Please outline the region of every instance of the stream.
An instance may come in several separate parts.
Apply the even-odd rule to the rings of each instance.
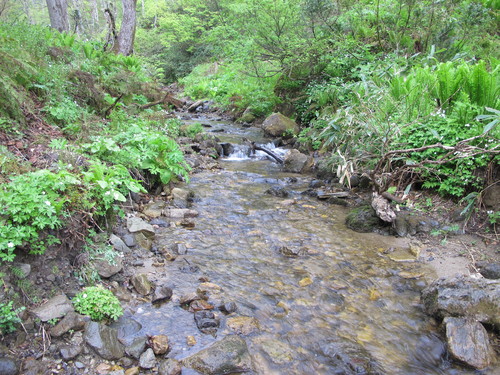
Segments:
[[[344,222],[348,209],[303,195],[313,177],[282,172],[280,166],[261,154],[251,158],[237,147],[234,153],[219,161],[221,169],[192,174],[190,183],[181,188],[193,190],[195,197],[191,208],[199,213],[193,229],[178,225],[159,229],[156,237],[157,247],[184,244],[188,253],[158,267],[150,258],[136,271],[148,273],[172,287],[174,294],[171,301],[158,306],[140,302],[129,311],[141,324],[144,333],[168,335],[172,347],[169,357],[182,359],[233,332],[226,324],[226,316],[219,312],[221,322],[216,334],[203,334],[196,326],[192,313],[181,307],[178,302],[181,296],[196,290],[203,279],[222,287],[213,297],[214,304],[234,301],[239,309],[232,315],[254,317],[259,321],[257,331],[245,336],[257,374],[347,374],[364,373],[356,363],[370,364],[373,374],[473,374],[474,371],[456,367],[441,358],[444,344],[438,336],[436,323],[423,313],[420,303],[420,290],[434,278],[432,270],[423,264],[410,259],[408,239],[380,235],[357,233],[346,228]],[[214,132],[223,142],[240,143],[243,136],[260,144],[268,144],[259,129],[201,117],[192,119],[208,126],[207,132]],[[291,194],[286,198],[279,198],[265,193],[272,186],[284,187]],[[386,254],[388,248],[409,256],[394,260]],[[186,343],[186,336],[194,336],[196,344],[191,346]],[[298,256],[287,256],[283,249],[293,250]],[[185,369],[183,375],[198,374],[193,370]]]

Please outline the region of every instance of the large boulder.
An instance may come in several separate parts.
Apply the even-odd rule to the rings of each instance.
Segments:
[[[252,369],[251,357],[249,353],[247,345],[244,339],[236,335],[230,335],[195,354],[183,360],[183,366],[191,368],[205,375],[218,375],[225,374],[246,372]]]
[[[280,113],[274,113],[265,119],[262,125],[262,129],[268,134],[274,137],[280,137],[289,138],[294,135],[299,133],[300,129],[296,122],[285,116]]]
[[[62,294],[54,297],[49,300],[44,304],[36,308],[31,311],[34,316],[44,322],[55,319],[58,319],[65,316],[68,313],[74,311],[73,305],[66,295]]]
[[[463,318],[448,317],[443,320],[446,325],[446,335],[449,352],[458,360],[468,365],[477,369],[483,369],[489,367],[495,360],[495,355],[492,347],[489,342],[488,335],[482,324],[474,320]]]
[[[374,209],[370,206],[362,206],[352,210],[347,216],[346,219],[346,225],[348,228],[360,233],[372,232],[379,228],[381,224],[381,220],[377,216]]]
[[[421,298],[427,313],[439,318],[452,317],[469,317],[481,322],[490,324],[500,328],[500,280],[478,279],[463,275],[450,278],[441,278],[435,281],[422,291]]]
[[[101,357],[108,360],[117,360],[123,357],[125,353],[124,345],[119,342],[117,330],[100,323],[95,322],[91,322],[87,324],[84,336],[85,342]]]
[[[311,156],[300,153],[298,150],[293,149],[288,151],[284,158],[284,171],[288,172],[297,173],[307,173],[311,171],[314,165],[314,160]]]
[[[429,233],[433,229],[437,229],[440,223],[435,220],[431,219],[419,214],[406,211],[401,211],[396,214],[397,215],[393,223],[394,229],[398,236],[403,237],[408,236],[412,236],[418,233]]]

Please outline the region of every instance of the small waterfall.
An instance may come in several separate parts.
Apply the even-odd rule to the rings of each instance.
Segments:
[[[223,160],[234,161],[241,161],[254,159],[255,160],[266,160],[264,159],[274,160],[264,152],[258,150],[253,153],[250,146],[242,144],[233,144],[233,151]],[[261,146],[271,151],[280,156],[284,156],[288,150],[282,148],[276,147],[272,141]]]

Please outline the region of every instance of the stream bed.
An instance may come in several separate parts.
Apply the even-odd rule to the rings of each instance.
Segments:
[[[155,280],[171,286],[174,292],[172,300],[159,306],[139,303],[129,309],[129,314],[143,325],[142,333],[168,335],[172,347],[169,357],[183,359],[234,331],[225,323],[229,316],[244,316],[256,318],[258,324],[244,337],[250,349],[256,374],[420,374],[474,374],[472,370],[455,367],[441,357],[445,347],[438,335],[436,322],[423,313],[420,303],[420,290],[435,277],[431,269],[411,258],[408,239],[374,234],[357,233],[346,228],[344,223],[348,209],[303,195],[313,177],[282,172],[279,165],[262,157],[248,158],[241,152],[218,161],[222,168],[193,174],[190,183],[180,187],[195,192],[191,209],[199,213],[190,229],[177,224],[158,229],[156,240],[158,248],[182,244],[188,252],[160,265],[149,259],[138,271],[153,274]],[[227,317],[218,311],[221,323],[215,334],[206,334],[197,329],[192,313],[181,307],[178,301],[182,295],[196,291],[201,281],[207,280],[222,288],[210,297],[215,305],[233,301],[239,309]],[[191,120],[203,122],[224,142],[239,143],[244,136],[263,144],[268,143],[257,128],[246,128],[230,123],[200,118]],[[282,198],[267,194],[265,190],[278,186],[287,190],[290,196]],[[396,258],[389,255],[397,252],[408,255]],[[196,344],[186,342],[187,336],[193,336]],[[186,369],[183,374],[198,374],[193,370]]]

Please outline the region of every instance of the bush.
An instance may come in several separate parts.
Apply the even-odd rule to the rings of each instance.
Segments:
[[[15,331],[16,329],[15,325],[21,321],[18,314],[25,309],[25,307],[21,307],[17,309],[13,309],[13,302],[11,301],[7,303],[0,302],[0,335],[10,333]]]
[[[88,287],[76,295],[73,301],[75,308],[75,310],[81,314],[90,316],[92,320],[98,321],[107,320],[115,320],[123,314],[123,310],[118,299],[114,295],[113,293],[102,286],[94,286],[92,287]]]

